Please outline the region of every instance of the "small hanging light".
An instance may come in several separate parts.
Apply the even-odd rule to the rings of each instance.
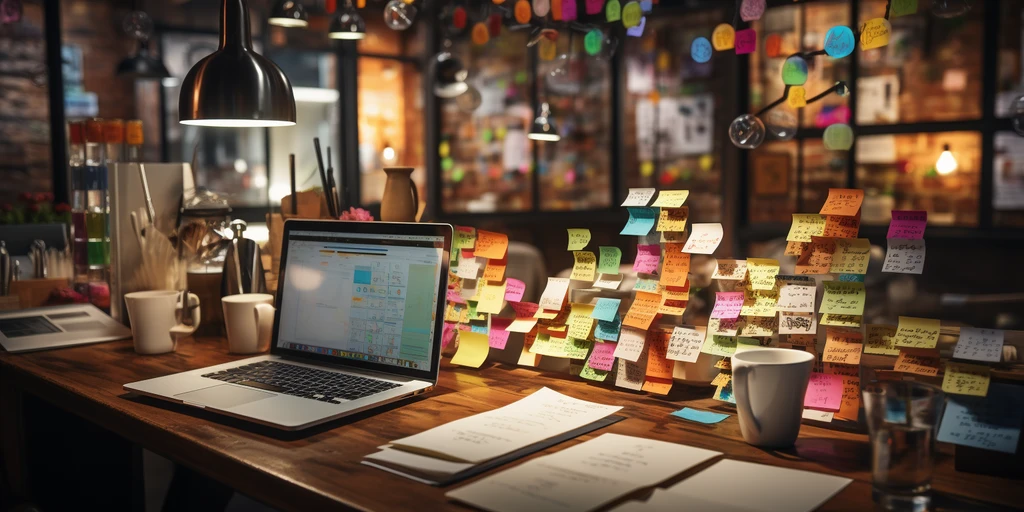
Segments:
[[[539,115],[534,121],[530,133],[526,136],[532,140],[551,142],[557,142],[561,138],[553,121],[549,105],[547,102],[541,104]]]
[[[271,10],[268,20],[269,24],[282,27],[293,28],[308,27],[308,14],[302,4],[294,0],[277,0]]]
[[[345,6],[338,13],[332,21],[329,28],[328,37],[332,39],[345,40],[360,40],[366,37],[366,25],[363,19],[352,5],[350,0],[346,0]]]
[[[936,172],[940,175],[947,175],[956,171],[958,167],[958,162],[951,152],[949,144],[944,144],[942,152],[936,162],[935,167]]]
[[[117,75],[139,79],[160,79],[170,77],[168,70],[160,58],[152,53],[149,46],[149,40],[152,34],[153,26],[152,19],[143,11],[135,10],[125,17],[122,27],[127,34],[138,41],[138,47],[135,53],[122,60],[117,67]]]
[[[465,81],[468,76],[468,71],[460,60],[446,49],[436,55],[433,62],[435,82],[434,91],[437,96],[446,99],[456,98],[467,91],[469,87]],[[450,42],[445,41],[445,47],[449,46]]]

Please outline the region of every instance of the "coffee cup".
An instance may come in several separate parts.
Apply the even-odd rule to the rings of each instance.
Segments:
[[[142,354],[160,354],[174,351],[178,339],[192,334],[200,324],[199,296],[190,293],[188,297],[191,325],[187,325],[180,320],[184,306],[181,300],[181,292],[170,290],[129,292],[124,296],[132,329],[135,352]]]
[[[742,436],[747,443],[761,447],[788,447],[794,444],[798,436],[802,418],[804,398],[813,366],[814,356],[808,352],[789,349],[762,348],[745,350],[732,355],[732,384]]]
[[[251,354],[269,351],[275,314],[273,303],[274,298],[271,294],[247,293],[226,296],[221,299],[228,341],[229,351],[236,354]]]

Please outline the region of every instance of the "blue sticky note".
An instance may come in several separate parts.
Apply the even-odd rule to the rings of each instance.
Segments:
[[[836,26],[829,29],[825,36],[824,45],[824,49],[829,56],[835,58],[843,58],[850,55],[853,51],[856,43],[853,31],[848,26]]]
[[[628,28],[626,32],[627,36],[634,37],[641,37],[644,31],[646,23],[646,15],[640,19],[639,24],[633,27]]]
[[[646,13],[651,11],[653,7],[653,0],[640,0],[640,5],[642,12]]]
[[[618,339],[621,327],[621,318],[617,313],[613,321],[598,321],[594,331],[594,337],[600,340],[616,342]]]
[[[486,325],[471,325],[470,327],[470,331],[475,333],[488,334],[488,329]]]
[[[940,427],[937,439],[944,442],[1013,454],[1016,452],[1020,435],[1021,423],[1024,418],[1024,387],[993,382],[989,386],[988,395],[984,397],[949,395]]]
[[[722,421],[729,417],[729,415],[707,411],[698,410],[685,407],[683,409],[671,413],[673,416],[692,421],[705,424],[714,424]]]
[[[713,399],[724,401],[732,404],[736,404],[735,396],[734,396],[732,387],[733,381],[730,379],[729,383],[719,389],[713,397]]]
[[[648,235],[653,228],[657,220],[658,212],[656,208],[644,207],[628,207],[629,219],[619,235],[644,236]]]
[[[854,282],[865,283],[865,275],[859,274],[840,274],[837,281],[844,282]]]
[[[702,63],[706,63],[711,59],[713,50],[711,43],[706,37],[696,37],[691,44],[691,57],[695,62]]]
[[[591,318],[592,318],[602,321],[614,321],[618,314],[621,299],[605,298],[599,298],[591,314]]]

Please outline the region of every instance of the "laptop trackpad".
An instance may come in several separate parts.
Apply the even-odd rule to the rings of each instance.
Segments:
[[[189,403],[221,409],[225,409],[276,396],[274,394],[228,384],[222,384],[175,395],[175,397]]]

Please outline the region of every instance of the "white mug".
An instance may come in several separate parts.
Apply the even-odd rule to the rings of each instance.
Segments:
[[[221,299],[228,341],[229,351],[236,354],[250,354],[268,351],[270,345],[275,312],[273,304],[274,297],[269,294],[248,293],[225,296]]]
[[[180,319],[182,309],[181,292],[170,290],[129,292],[124,296],[132,329],[135,352],[142,354],[160,354],[174,351],[178,339],[192,334],[199,327],[200,319],[199,296],[190,293],[188,297],[191,325],[185,325]]]
[[[810,352],[788,349],[763,348],[745,350],[732,355],[733,393],[736,401],[739,424],[744,440],[751,445],[763,447],[791,447],[798,437],[802,416],[804,399],[813,365],[814,357]]]

